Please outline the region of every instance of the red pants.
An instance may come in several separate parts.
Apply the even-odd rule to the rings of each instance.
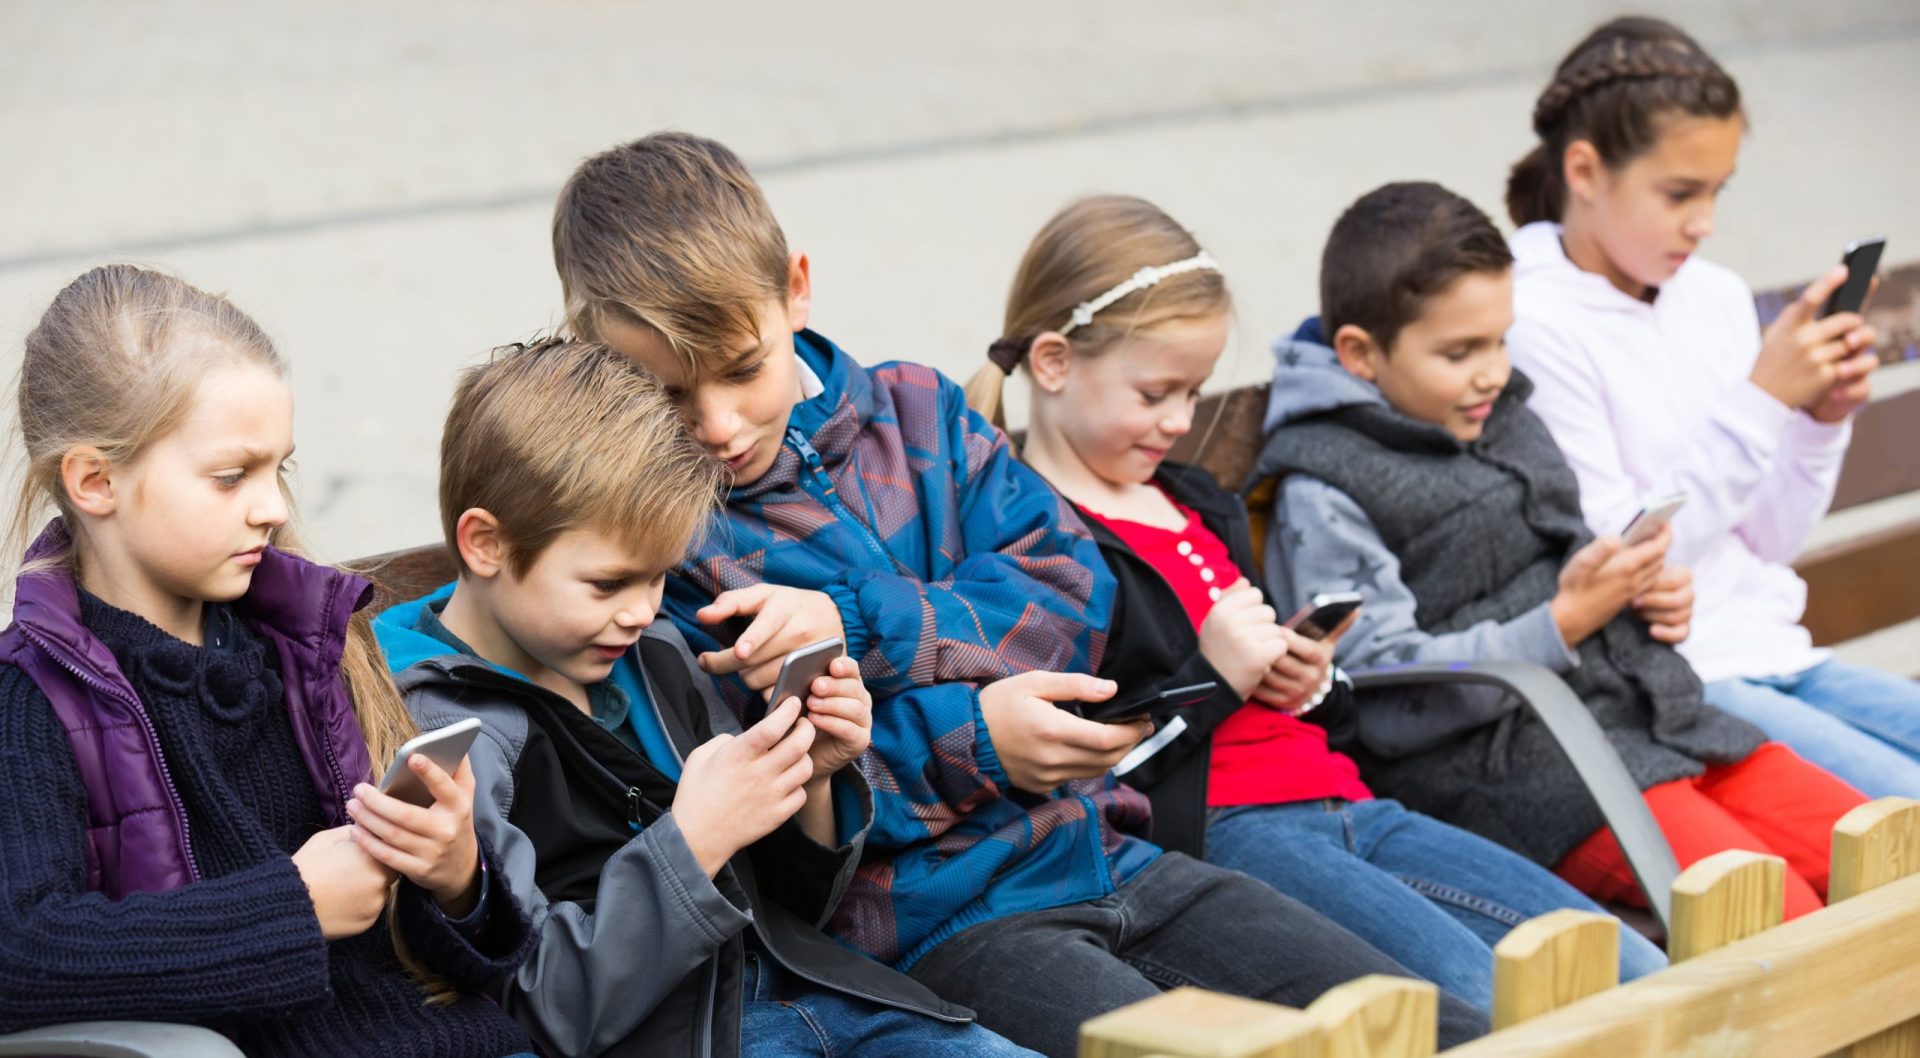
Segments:
[[[1767,743],[1733,765],[1710,766],[1703,776],[1663,784],[1646,790],[1643,795],[1682,868],[1729,848],[1776,855],[1786,860],[1784,918],[1789,920],[1821,908],[1827,888],[1832,827],[1843,815],[1867,800],[1860,792],[1777,743]],[[1647,906],[1611,830],[1603,827],[1574,850],[1555,868],[1559,876],[1599,901]]]

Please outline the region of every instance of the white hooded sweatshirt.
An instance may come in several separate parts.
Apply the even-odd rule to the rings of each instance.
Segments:
[[[1669,562],[1693,568],[1696,600],[1691,636],[1679,649],[1705,681],[1797,673],[1825,659],[1801,624],[1807,587],[1789,566],[1829,507],[1849,439],[1851,424],[1826,425],[1779,402],[1749,380],[1761,342],[1752,290],[1733,272],[1697,258],[1687,260],[1650,303],[1623,294],[1602,276],[1580,270],[1564,255],[1559,224],[1537,221],[1514,233],[1516,323],[1508,336],[1511,355],[1537,386],[1528,405],[1546,422],[1579,478],[1584,516],[1596,534],[1619,534],[1645,501],[1682,491],[1689,499],[1674,519]]]

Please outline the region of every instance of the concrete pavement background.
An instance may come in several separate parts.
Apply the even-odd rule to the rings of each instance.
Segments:
[[[337,559],[435,539],[434,450],[453,371],[491,347],[558,323],[546,228],[554,191],[580,157],[659,127],[682,127],[729,142],[756,168],[794,246],[813,255],[818,326],[862,359],[917,358],[963,379],[980,364],[1017,258],[1039,223],[1071,197],[1100,190],[1144,194],[1189,225],[1226,265],[1238,298],[1239,332],[1215,384],[1231,386],[1266,374],[1265,341],[1311,311],[1319,244],[1341,206],[1389,178],[1437,178],[1496,214],[1506,166],[1530,144],[1527,114],[1554,61],[1590,26],[1622,9],[1599,3],[1189,1],[1183,4],[851,1],[830,5],[613,3],[602,0],[312,4],[5,0],[0,14],[0,371],[12,375],[21,339],[55,290],[88,265],[117,258],[160,266],[232,297],[273,332],[295,364],[301,496],[318,550]],[[1920,161],[1920,9],[1909,0],[1783,5],[1755,0],[1705,0],[1664,6],[1739,77],[1754,125],[1707,254],[1764,286],[1804,277],[1832,263],[1846,238],[1884,232],[1892,263],[1920,258],[1920,217],[1911,204]]]

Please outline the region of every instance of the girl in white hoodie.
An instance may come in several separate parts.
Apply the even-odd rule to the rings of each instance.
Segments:
[[[1855,413],[1868,399],[1875,333],[1856,312],[1819,317],[1820,306],[1847,275],[1843,267],[1819,278],[1763,332],[1749,287],[1733,273],[1692,255],[1712,230],[1715,199],[1733,170],[1745,124],[1736,83],[1686,33],[1656,18],[1619,18],[1596,29],[1565,58],[1537,102],[1532,122],[1541,142],[1512,169],[1506,200],[1514,222],[1516,323],[1508,337],[1513,359],[1536,383],[1530,407],[1545,420],[1578,475],[1585,519],[1596,533],[1619,533],[1646,499],[1684,492],[1688,503],[1674,519],[1669,560],[1694,569],[1696,598],[1691,638],[1679,648],[1700,674],[1708,702],[1749,721],[1871,796],[1920,796],[1920,683],[1832,660],[1800,624],[1807,588],[1789,565],[1830,504]]]

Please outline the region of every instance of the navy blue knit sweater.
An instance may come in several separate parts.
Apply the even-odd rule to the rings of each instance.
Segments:
[[[419,960],[463,989],[460,999],[432,1006],[394,954],[385,921],[357,937],[325,942],[306,889],[289,856],[325,823],[296,746],[271,648],[237,621],[211,614],[207,648],[192,647],[136,616],[82,594],[82,620],[114,653],[153,721],[174,786],[184,801],[202,880],[169,892],[132,894],[117,902],[85,889],[85,793],[60,724],[39,689],[19,669],[0,665],[0,994],[0,1032],[77,1019],[128,1019],[191,1022],[224,1032],[249,1055],[388,1055],[493,1058],[530,1049],[512,1018],[474,992],[498,985],[530,948],[532,932],[493,869],[479,909],[467,920],[449,921],[425,893],[408,883],[400,885],[399,926]]]

